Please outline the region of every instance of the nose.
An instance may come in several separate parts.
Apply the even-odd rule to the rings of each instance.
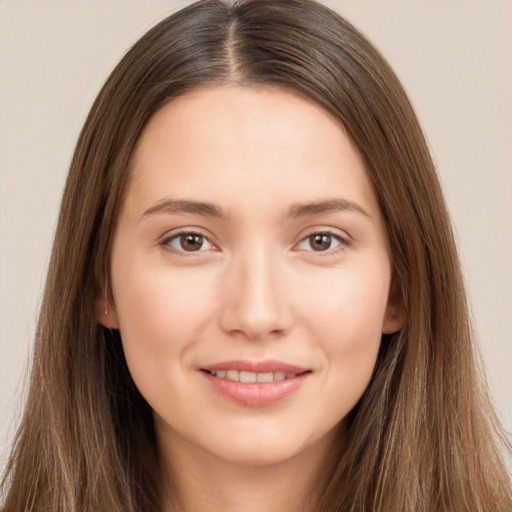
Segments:
[[[249,251],[240,255],[232,260],[226,272],[223,287],[220,320],[222,329],[230,334],[241,336],[249,340],[261,340],[270,337],[277,337],[282,336],[290,330],[292,323],[292,316],[281,266],[276,256],[267,250]]]

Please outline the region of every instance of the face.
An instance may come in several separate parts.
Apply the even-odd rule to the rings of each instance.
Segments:
[[[136,385],[154,411],[157,434],[164,445],[176,448],[186,446],[224,460],[247,464],[267,464],[292,459],[327,442],[367,388],[375,364],[382,333],[398,331],[403,322],[401,308],[390,295],[391,269],[381,213],[362,161],[340,124],[317,104],[285,90],[224,86],[197,90],[170,102],[154,115],[141,136],[130,164],[131,178],[117,225],[111,260],[113,300],[107,317],[102,303],[98,305],[103,325],[119,328],[128,365]]]

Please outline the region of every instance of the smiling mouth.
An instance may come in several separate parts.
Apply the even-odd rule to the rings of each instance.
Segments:
[[[232,369],[228,370],[211,370],[203,369],[203,371],[214,377],[229,380],[234,382],[249,383],[269,383],[283,381],[288,379],[292,379],[300,375],[303,375],[310,372],[309,370],[297,373],[281,371],[265,372],[261,372],[241,371]]]
[[[250,407],[263,407],[273,405],[294,394],[301,388],[309,376],[313,373],[312,369],[302,367],[276,360],[255,361],[241,360],[234,360],[215,363],[209,366],[198,368],[215,391],[224,397],[235,403]]]

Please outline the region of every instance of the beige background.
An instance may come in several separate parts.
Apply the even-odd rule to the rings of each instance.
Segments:
[[[340,11],[371,37],[397,71],[411,97],[425,129],[438,167],[458,234],[460,250],[494,398],[504,424],[512,431],[512,127],[512,0],[432,0],[428,2],[379,0],[333,0],[324,2]],[[127,48],[153,24],[185,2],[154,0],[39,0],[0,0],[0,466],[19,414],[23,376],[26,368],[62,187],[77,135],[92,101],[109,72]]]

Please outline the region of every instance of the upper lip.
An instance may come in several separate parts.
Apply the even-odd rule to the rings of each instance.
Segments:
[[[256,373],[265,373],[282,371],[288,373],[300,374],[310,370],[307,368],[271,359],[261,361],[239,360],[224,361],[201,367],[200,369],[209,371],[228,370],[234,370],[251,372]]]

